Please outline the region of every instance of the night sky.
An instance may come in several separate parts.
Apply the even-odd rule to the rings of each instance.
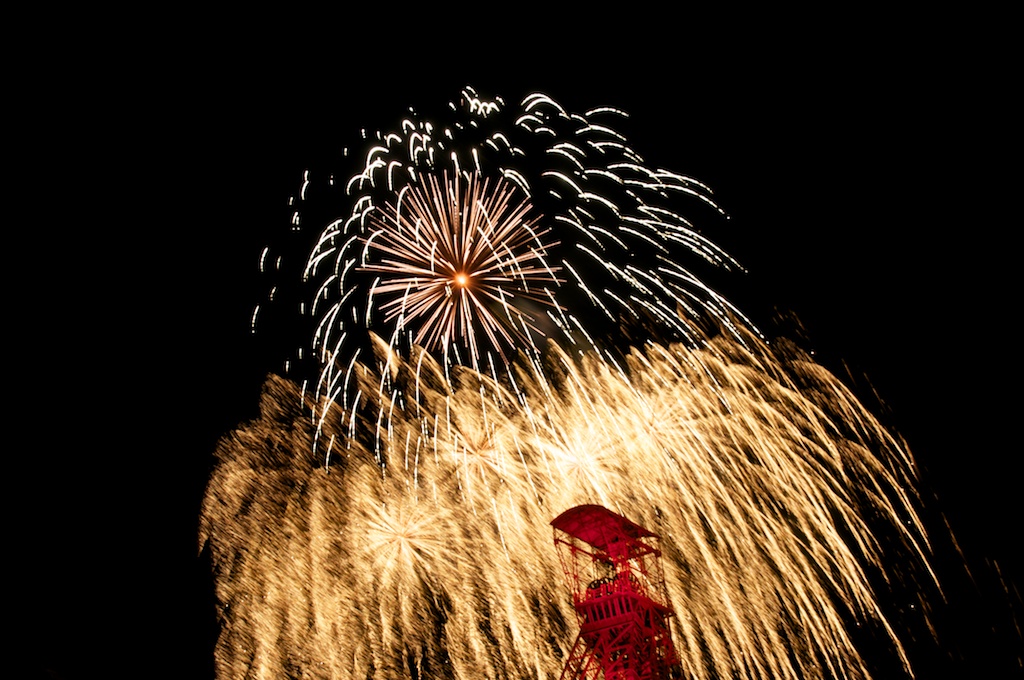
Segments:
[[[1019,131],[1012,124],[1009,54],[997,17],[816,17],[808,33],[789,16],[743,29],[655,17],[598,17],[593,24],[539,22],[429,30],[369,12],[327,31],[273,29],[254,33],[231,21],[189,27],[170,39],[140,31],[127,40],[71,51],[48,79],[31,83],[50,106],[25,97],[31,162],[26,163],[29,244],[8,255],[9,263],[29,266],[28,286],[10,287],[24,344],[11,363],[27,385],[8,425],[20,431],[14,507],[26,573],[10,585],[27,610],[16,621],[15,659],[42,677],[210,678],[216,625],[211,578],[196,545],[198,510],[217,439],[255,414],[262,379],[281,364],[249,330],[250,314],[262,294],[256,264],[265,240],[285,228],[303,170],[356,141],[359,130],[395,127],[409,107],[440,107],[467,85],[515,104],[530,91],[543,91],[573,111],[614,105],[632,116],[620,127],[644,159],[708,183],[730,218],[707,232],[748,269],[723,281],[722,289],[771,335],[777,315],[796,316],[820,362],[847,380],[882,419],[904,437],[922,469],[922,489],[939,543],[947,517],[975,580],[972,584],[953,550],[940,549],[939,575],[950,584],[942,650],[920,643],[926,668],[990,678],[1021,677],[1021,589],[1019,443],[1014,437],[1020,396],[1016,214],[1010,210],[1012,192],[1019,191]]]

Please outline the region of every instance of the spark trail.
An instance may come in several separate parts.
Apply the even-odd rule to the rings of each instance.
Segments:
[[[279,306],[293,288],[308,293],[291,320],[310,331],[299,360],[313,359],[309,374],[267,379],[260,416],[222,439],[204,502],[200,539],[212,555],[223,626],[215,653],[219,678],[558,678],[574,636],[575,619],[551,543],[550,520],[567,508],[587,502],[606,506],[661,534],[670,598],[677,614],[673,640],[688,678],[868,678],[872,674],[853,629],[874,629],[907,674],[910,665],[878,588],[888,580],[931,579],[910,454],[836,378],[786,341],[766,342],[742,315],[681,261],[734,269],[737,265],[681,215],[679,204],[720,214],[708,189],[693,179],[646,165],[606,120],[625,115],[611,108],[573,114],[545,95],[530,95],[517,108],[481,99],[467,87],[445,127],[415,117],[372,139],[359,168],[346,181],[304,182],[296,203],[292,234],[311,228],[312,244],[290,270],[287,249],[266,250],[260,264],[277,278],[267,306]],[[909,571],[891,576],[882,566],[897,554]]]
[[[311,338],[300,338],[300,353],[315,364],[311,388],[316,409],[338,403],[350,418],[365,396],[354,389],[352,366],[370,356],[369,332],[385,339],[397,356],[408,356],[416,344],[442,352],[445,369],[463,364],[503,381],[517,352],[537,362],[545,339],[553,339],[578,352],[593,350],[616,362],[639,336],[698,343],[706,322],[719,326],[748,325],[741,312],[701,280],[698,269],[735,268],[739,265],[680,212],[681,207],[722,216],[708,188],[693,178],[646,164],[611,125],[627,114],[604,106],[581,114],[568,111],[548,95],[531,94],[517,107],[483,99],[467,87],[442,124],[415,115],[402,121],[400,129],[372,134],[360,168],[343,182],[327,171],[308,173],[294,203],[293,230],[313,230],[313,245],[295,254],[278,245],[265,251],[260,264],[273,278],[273,292],[304,287],[300,317],[283,323],[309,326]],[[286,267],[301,257],[301,273]],[[273,293],[264,306],[274,307]]]
[[[553,349],[543,372],[521,372],[519,396],[472,369],[461,369],[449,380],[428,353],[389,364],[403,398],[380,405],[389,415],[376,451],[354,447],[327,467],[309,451],[313,431],[295,384],[276,376],[266,384],[261,417],[223,440],[204,509],[203,538],[212,549],[225,623],[216,652],[220,677],[445,678],[557,678],[573,638],[574,617],[551,544],[550,520],[561,509],[593,501],[636,518],[663,536],[669,594],[678,615],[674,640],[688,678],[865,678],[871,676],[848,626],[853,622],[880,628],[898,658],[903,648],[870,581],[869,570],[882,568],[881,533],[927,576],[925,540],[912,493],[913,465],[905,448],[884,430],[837,379],[793,347],[770,347],[751,335],[742,343],[723,334],[703,347],[651,344],[630,354],[624,373],[594,355],[581,362]],[[374,370],[361,369],[359,379],[367,389],[381,380]]]

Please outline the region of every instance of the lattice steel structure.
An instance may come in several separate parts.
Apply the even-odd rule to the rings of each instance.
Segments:
[[[682,678],[671,637],[670,620],[673,615],[668,600],[660,557],[659,536],[600,505],[581,505],[568,510],[552,521],[554,539],[577,613],[580,629],[561,676],[561,680],[661,680]]]

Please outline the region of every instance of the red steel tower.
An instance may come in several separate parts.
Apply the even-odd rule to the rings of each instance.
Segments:
[[[552,521],[555,542],[579,620],[580,630],[561,675],[561,680],[661,680],[682,678],[670,633],[670,619],[673,614],[668,601],[656,534],[601,506],[581,505],[568,510]]]

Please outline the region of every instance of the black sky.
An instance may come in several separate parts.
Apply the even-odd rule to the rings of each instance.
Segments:
[[[627,110],[630,145],[649,161],[707,182],[732,219],[713,234],[749,271],[728,284],[730,295],[767,328],[776,312],[796,314],[822,363],[885,402],[877,411],[904,436],[922,468],[929,503],[950,520],[976,581],[973,585],[956,571],[950,642],[937,663],[992,678],[1020,676],[1020,595],[999,598],[995,563],[1012,588],[1021,588],[1019,444],[1014,436],[1020,384],[1015,234],[1021,223],[1009,207],[1019,179],[1019,132],[1011,125],[1014,82],[1000,16],[754,17],[748,26],[634,14],[562,21],[495,19],[482,26],[440,25],[371,11],[315,31],[274,26],[255,32],[243,21],[172,21],[172,35],[147,22],[130,36],[68,52],[46,79],[26,78],[25,110],[31,161],[24,164],[31,244],[10,253],[19,265],[39,264],[13,289],[23,346],[13,368],[31,384],[11,426],[29,425],[16,479],[31,499],[15,508],[30,519],[16,550],[25,554],[23,649],[28,668],[57,677],[212,677],[213,589],[195,545],[198,508],[217,439],[255,413],[262,377],[274,365],[249,334],[249,316],[260,294],[255,263],[268,236],[287,227],[287,202],[308,166],[353,141],[360,128],[391,128],[410,106],[439,107],[467,84],[511,101],[537,89],[576,111],[607,104]]]

